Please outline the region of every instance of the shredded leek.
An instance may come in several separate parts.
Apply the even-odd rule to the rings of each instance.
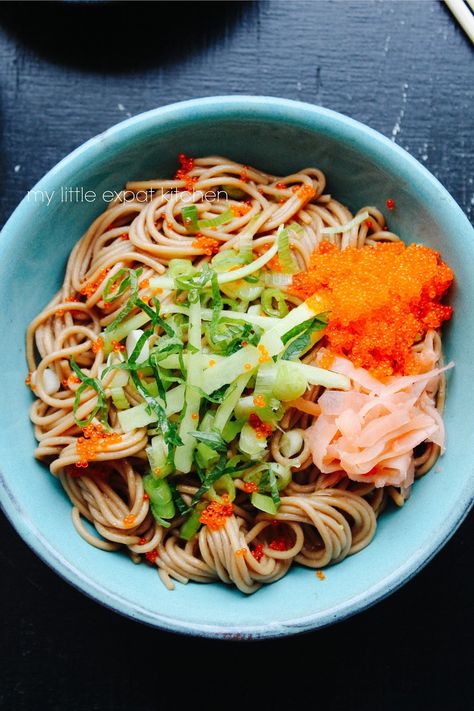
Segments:
[[[223,432],[226,425],[231,416],[240,397],[251,377],[251,373],[247,372],[237,378],[233,384],[227,389],[225,398],[222,403],[218,408],[214,420],[214,426],[217,431]]]
[[[110,390],[113,402],[115,406],[118,410],[125,410],[129,408],[130,404],[125,394],[123,387],[112,387]]]
[[[175,458],[176,470],[185,473],[189,473],[191,469],[193,460],[193,454],[196,444],[196,440],[190,433],[195,427],[195,418],[199,416],[201,398],[199,388],[203,379],[202,372],[201,339],[201,307],[198,295],[194,295],[189,308],[189,322],[188,349],[193,349],[188,353],[186,388],[185,399],[186,407],[179,426],[179,435],[183,444],[176,449]],[[212,390],[207,391],[203,388],[207,392],[212,392]]]
[[[314,318],[316,315],[311,307],[305,302],[303,302],[281,319],[269,330],[264,334],[261,340],[261,345],[265,347],[270,356],[277,355],[283,348],[284,344],[282,337],[286,333],[306,320]]]
[[[209,496],[212,500],[216,500],[222,503],[222,494],[226,494],[228,498],[231,502],[235,499],[236,493],[236,488],[233,480],[230,474],[223,474],[209,489]]]
[[[261,353],[255,346],[249,345],[235,352],[227,358],[212,366],[205,368],[202,374],[202,382],[201,387],[204,392],[209,394],[220,388],[224,385],[232,383],[236,379],[237,375],[250,374],[257,367]]]
[[[345,233],[356,227],[362,223],[365,219],[369,218],[369,214],[366,210],[356,216],[346,224],[330,227],[324,227],[321,229],[321,233],[326,235],[342,233]]]
[[[264,512],[272,515],[277,513],[277,507],[271,497],[266,495],[261,494],[257,492],[253,492],[251,495],[251,502],[254,507]]]
[[[278,236],[278,257],[283,273],[294,273],[297,269],[293,258],[291,252],[289,240],[290,228],[280,229]]]
[[[118,418],[122,431],[126,433],[138,428],[144,427],[152,423],[157,421],[157,416],[155,411],[150,411],[146,402],[133,407],[118,413]],[[165,406],[163,402],[158,399],[157,401],[164,410],[166,417],[181,411],[184,405],[185,385],[179,385],[167,392],[167,401]]]

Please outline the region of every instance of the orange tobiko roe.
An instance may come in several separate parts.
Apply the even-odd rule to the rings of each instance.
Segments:
[[[327,242],[322,242],[311,256],[309,269],[295,275],[287,291],[303,299],[314,298],[323,306],[319,310],[329,311],[328,325],[325,334],[326,344],[332,353],[348,357],[356,366],[366,368],[379,378],[395,374],[415,374],[419,364],[410,348],[430,329],[435,329],[452,316],[452,308],[439,302],[453,281],[454,275],[450,267],[441,260],[439,253],[427,247],[415,244],[406,245],[401,241],[341,250]]]
[[[219,241],[212,238],[202,236],[192,241],[192,248],[203,250],[204,254],[208,256],[212,256],[219,251],[220,243]]]
[[[121,435],[115,432],[109,432],[105,431],[102,425],[90,424],[82,428],[83,436],[76,439],[76,452],[80,459],[75,466],[81,468],[86,468],[91,460],[95,459],[97,453],[107,450],[110,445],[119,443],[122,439]]]
[[[218,530],[225,526],[227,520],[233,513],[233,508],[232,504],[229,500],[228,495],[224,494],[222,497],[222,503],[217,501],[213,501],[205,508],[200,517],[199,520],[203,525],[207,525],[211,530]]]

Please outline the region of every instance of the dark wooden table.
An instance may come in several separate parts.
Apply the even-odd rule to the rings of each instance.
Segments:
[[[274,1],[249,3],[2,3],[0,7],[0,64],[2,127],[2,224],[26,192],[56,162],[82,142],[125,117],[181,99],[227,93],[270,94],[321,104],[363,121],[393,139],[426,165],[441,181],[469,215],[474,205],[473,160],[473,75],[472,48],[444,5],[436,1]],[[4,710],[135,711],[169,706],[222,707],[234,698],[246,705],[264,702],[264,708],[283,708],[285,698],[291,698],[291,710],[301,703],[333,709],[468,709],[473,688],[470,667],[473,525],[466,522],[433,562],[404,588],[366,612],[339,625],[299,638],[253,644],[204,641],[162,633],[119,617],[73,590],[34,556],[2,516],[0,526],[2,641],[0,705]],[[171,674],[179,668],[183,684],[172,683]]]

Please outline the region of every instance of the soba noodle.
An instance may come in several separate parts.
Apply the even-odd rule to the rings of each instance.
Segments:
[[[109,434],[85,462],[77,441],[85,442],[82,422],[95,412],[91,426],[99,425],[98,390],[84,385],[71,368],[71,358],[90,379],[99,379],[108,360],[99,338],[126,306],[130,290],[125,289],[112,301],[104,300],[106,285],[122,283],[128,270],[139,270],[138,297],[147,304],[153,292],[149,281],[166,274],[171,260],[188,259],[201,271],[213,252],[240,248],[248,241],[257,255],[272,246],[283,226],[295,221],[300,229],[289,234],[289,245],[298,270],[307,270],[316,247],[324,240],[342,249],[396,241],[400,238],[386,228],[384,215],[375,207],[363,207],[355,217],[366,214],[370,219],[356,220],[348,230],[323,232],[352,222],[354,215],[326,191],[326,175],[312,167],[284,177],[271,175],[216,155],[187,162],[174,180],[154,180],[128,183],[123,191],[94,222],[72,250],[61,289],[30,324],[27,335],[27,358],[36,397],[30,412],[38,444],[34,456],[49,464],[51,473],[59,478],[72,503],[72,521],[82,539],[105,551],[125,550],[136,564],[145,558],[156,567],[164,584],[223,581],[248,594],[284,576],[295,563],[319,570],[367,547],[375,534],[377,518],[390,500],[402,507],[410,489],[353,481],[342,471],[324,475],[314,464],[306,431],[318,418],[317,400],[325,388],[312,384],[300,398],[300,407],[288,406],[271,435],[262,461],[274,462],[292,473],[275,513],[267,513],[251,505],[243,471],[232,476],[235,493],[231,513],[220,526],[202,525],[188,541],[180,537],[180,529],[188,514],[178,511],[165,525],[154,516],[144,486],[144,475],[150,468],[146,451],[150,444],[149,425],[122,431],[118,409],[111,396],[116,370],[109,370],[103,377]],[[173,479],[184,510],[191,502],[202,483],[195,469]],[[201,225],[232,209],[232,218],[212,226],[200,226],[198,238],[183,222],[182,207],[196,204]],[[418,477],[428,472],[439,456],[440,446],[429,441],[417,449],[414,461]],[[443,374],[429,384],[440,414],[443,410],[445,387]],[[122,387],[127,406],[137,406],[144,400],[130,379]],[[413,349],[426,347],[426,341],[441,361],[441,338],[433,329]],[[156,288],[162,311],[175,303],[175,292]],[[319,341],[302,356],[302,362],[310,366],[318,363]],[[303,300],[285,292],[287,310],[296,308]],[[228,445],[230,458],[239,453],[234,439]],[[306,185],[310,199],[300,199]],[[211,496],[207,491],[202,501],[208,504]],[[204,409],[214,408],[208,400]],[[135,307],[129,317],[139,312]]]

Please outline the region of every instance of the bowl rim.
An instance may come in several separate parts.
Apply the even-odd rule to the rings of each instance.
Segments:
[[[466,230],[474,232],[467,218],[455,200],[430,172],[405,150],[375,130],[345,115],[320,106],[279,97],[236,95],[210,96],[173,103],[141,113],[116,124],[77,147],[46,173],[30,190],[47,189],[48,182],[56,180],[87,155],[92,161],[109,144],[122,144],[128,136],[133,136],[162,121],[192,122],[201,120],[210,115],[221,119],[235,118],[287,123],[316,132],[322,129],[337,140],[355,138],[358,149],[365,150],[379,163],[384,153],[400,174],[418,180],[424,196],[443,203],[443,212],[449,213],[450,228],[453,232]],[[424,547],[417,549],[404,564],[353,599],[303,617],[295,617],[272,624],[231,625],[223,626],[185,621],[138,606],[115,592],[97,583],[65,559],[39,531],[10,489],[4,474],[0,471],[0,504],[9,521],[29,547],[51,568],[69,583],[92,599],[127,617],[164,630],[205,637],[231,639],[259,639],[292,635],[324,627],[347,618],[382,600],[407,582],[429,562],[454,533],[468,514],[474,500],[474,480],[467,480],[458,495],[457,503]],[[6,222],[1,232],[0,260],[15,236],[15,224],[23,220],[34,207],[25,196]],[[474,249],[470,248],[471,256],[474,260]]]

